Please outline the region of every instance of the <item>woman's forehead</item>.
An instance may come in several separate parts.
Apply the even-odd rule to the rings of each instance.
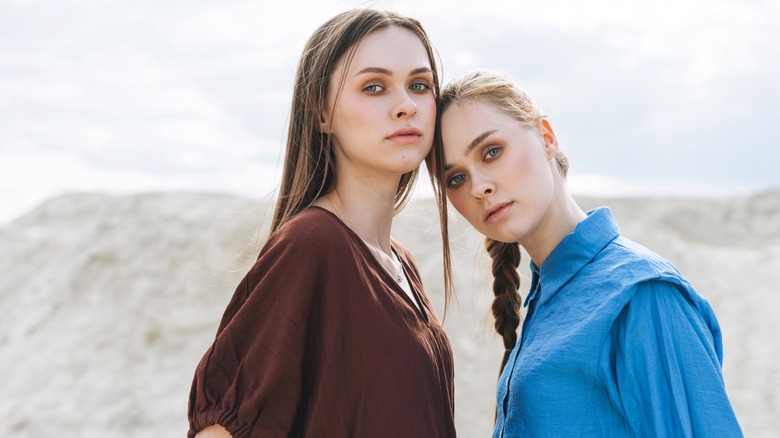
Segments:
[[[350,63],[346,69],[347,75],[354,75],[367,68],[378,68],[386,70],[392,73],[406,74],[422,67],[432,68],[425,45],[419,36],[410,30],[397,26],[389,26],[369,33],[360,40],[340,62],[339,70],[344,71],[344,62]]]

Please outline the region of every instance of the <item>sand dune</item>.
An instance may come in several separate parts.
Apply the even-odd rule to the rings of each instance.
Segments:
[[[0,436],[120,437],[183,436],[186,429],[185,409],[193,368],[213,337],[219,318],[234,288],[252,262],[264,235],[257,226],[271,214],[264,202],[217,195],[191,194],[149,194],[129,196],[82,194],[53,199],[18,220],[0,228],[0,310],[0,376]],[[720,200],[621,199],[579,199],[584,208],[609,204],[626,235],[669,257],[711,302],[723,326],[725,350],[724,370],[729,393],[747,437],[774,437],[780,428],[780,345],[775,338],[780,331],[780,299],[776,292],[780,279],[780,190],[750,197]],[[456,414],[460,437],[488,436],[492,427],[494,386],[502,347],[491,329],[488,262],[481,249],[481,239],[461,221],[453,222],[458,304],[451,307],[445,323],[456,354]],[[393,234],[413,251],[422,271],[428,294],[441,314],[443,309],[438,229],[432,201],[417,200],[398,217]]]

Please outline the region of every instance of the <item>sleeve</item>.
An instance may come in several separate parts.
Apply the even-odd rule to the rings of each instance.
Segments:
[[[719,331],[707,323],[716,319],[708,304],[703,300],[698,306],[689,300],[689,296],[676,285],[668,282],[655,280],[640,283],[635,294],[613,323],[604,362],[613,384],[614,400],[621,404],[629,427],[636,436],[672,436],[681,437],[704,436],[741,437],[742,433],[726,393],[721,367]]]
[[[298,413],[303,389],[302,381],[305,346],[309,329],[307,325],[319,279],[320,258],[309,242],[299,239],[280,238],[269,241],[253,267],[239,285],[223,316],[216,338],[197,366],[190,393],[188,415],[190,427],[188,436],[193,437],[197,431],[214,424],[222,425],[235,437],[259,436],[270,437],[290,435]]]

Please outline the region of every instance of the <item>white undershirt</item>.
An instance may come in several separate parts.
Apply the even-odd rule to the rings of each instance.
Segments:
[[[409,283],[403,270],[403,266],[399,258],[394,252],[392,257],[387,254],[383,251],[364,241],[379,263],[398,284],[419,310],[420,307],[412,291]]]

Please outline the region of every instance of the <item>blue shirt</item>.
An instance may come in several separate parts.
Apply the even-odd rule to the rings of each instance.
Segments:
[[[720,328],[712,309],[671,263],[645,248],[621,236],[608,207],[594,210],[556,247],[539,269],[532,263],[532,287],[524,303],[528,308],[520,340],[512,352],[499,381],[497,393],[497,420],[493,437],[617,437],[630,436],[653,437],[726,437],[743,436],[726,393],[722,373],[722,345]]]

